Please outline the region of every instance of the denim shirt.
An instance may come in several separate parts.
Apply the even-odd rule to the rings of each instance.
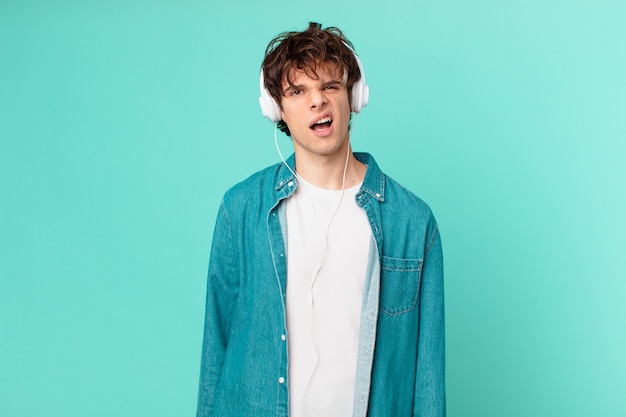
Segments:
[[[286,324],[287,246],[284,200],[292,195],[298,184],[292,173],[281,163],[262,170],[229,190],[224,196],[216,221],[208,274],[206,310],[197,417],[288,416],[288,355],[289,337]],[[364,153],[354,153],[357,159],[368,166],[364,181],[355,198],[358,205],[365,210],[372,230],[362,308],[353,417],[445,417],[443,263],[440,237],[436,222],[428,206],[416,196],[382,173],[371,155]],[[293,156],[286,162],[293,167],[296,161]]]

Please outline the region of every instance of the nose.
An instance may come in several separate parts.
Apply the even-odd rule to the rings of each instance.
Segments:
[[[319,89],[316,88],[311,90],[310,97],[310,105],[312,109],[322,107],[327,101],[327,99],[323,91]]]

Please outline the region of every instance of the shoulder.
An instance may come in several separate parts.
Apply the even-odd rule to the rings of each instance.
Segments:
[[[414,193],[403,186],[398,182],[383,172],[371,154],[363,152],[355,153],[356,158],[368,166],[362,188],[376,198],[380,203],[381,215],[384,221],[391,223],[395,222],[406,227],[421,227],[426,228],[428,224],[434,222],[434,218],[431,210],[427,203]]]
[[[242,204],[257,203],[263,200],[270,193],[275,189],[275,185],[279,170],[280,164],[277,163],[254,173],[244,180],[236,184],[226,191],[223,197],[223,204],[228,207],[235,206],[241,206]]]
[[[402,241],[407,246],[402,249],[412,253],[427,253],[439,237],[439,227],[431,209],[427,203],[415,194],[387,175],[384,175],[385,181],[385,199],[380,205],[382,223],[386,236],[393,241]],[[406,236],[411,236],[410,243],[406,240]],[[410,252],[410,248],[414,248],[416,252]]]
[[[426,214],[431,214],[430,208],[422,199],[395,180],[383,172],[372,155],[365,152],[357,152],[353,154],[359,161],[367,165],[367,169],[363,183],[363,188],[381,202],[381,206],[389,210],[407,210],[416,211]]]
[[[384,173],[385,183],[385,203],[389,203],[390,208],[396,207],[402,210],[408,210],[413,213],[418,215],[423,218],[429,218],[433,216],[432,211],[428,204],[413,192],[402,185],[397,181],[385,174]]]
[[[425,248],[429,248],[439,235],[439,228],[433,212],[428,204],[413,192],[408,189],[392,178],[385,174],[383,174],[385,186],[384,201],[380,204],[381,216],[383,223],[383,227],[388,236],[400,236],[408,234],[414,237],[423,244]]]

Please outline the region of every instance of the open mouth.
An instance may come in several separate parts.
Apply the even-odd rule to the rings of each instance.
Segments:
[[[316,122],[309,127],[314,131],[318,131],[326,129],[332,125],[332,119],[329,117],[324,117]]]

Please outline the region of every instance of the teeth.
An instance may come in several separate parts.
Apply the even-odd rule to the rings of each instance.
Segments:
[[[314,123],[315,124],[321,124],[331,122],[331,118],[330,117],[327,117],[323,118]]]

